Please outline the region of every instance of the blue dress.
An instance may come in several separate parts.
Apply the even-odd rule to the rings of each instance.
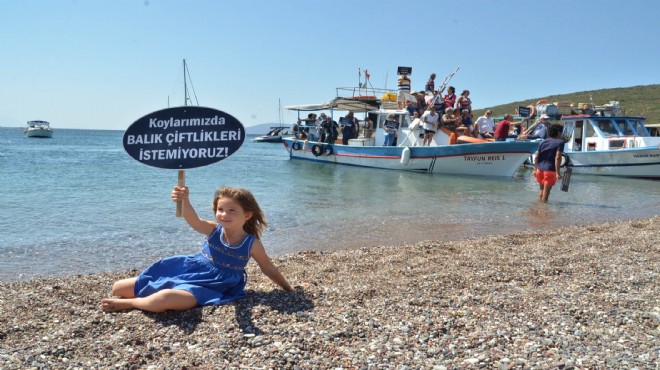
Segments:
[[[164,289],[174,289],[187,291],[192,294],[200,305],[212,305],[225,304],[247,296],[244,290],[247,280],[245,268],[250,258],[250,253],[255,236],[248,234],[238,245],[233,246],[224,241],[224,228],[219,224],[204,242],[202,252],[195,255],[167,257],[151,265],[139,275],[134,287],[135,297],[145,297]]]

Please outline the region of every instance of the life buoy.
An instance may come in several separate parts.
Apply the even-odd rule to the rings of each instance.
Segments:
[[[529,118],[532,118],[536,116],[536,107],[533,105],[529,105],[526,107],[530,108],[530,111]]]
[[[296,141],[294,142],[293,142],[291,146],[293,150],[300,150],[301,148],[300,142]]]
[[[330,145],[328,145],[323,148],[323,154],[327,156],[330,155],[332,155],[334,151],[332,146]]]
[[[544,104],[548,104],[550,103],[546,100],[544,99],[540,99],[542,100],[537,101],[536,105]]]
[[[313,155],[318,157],[319,156],[323,153],[323,149],[321,145],[315,145],[312,147],[312,151]]]

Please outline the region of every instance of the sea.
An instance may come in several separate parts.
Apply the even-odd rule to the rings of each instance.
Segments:
[[[508,234],[521,231],[541,232],[569,226],[648,217],[660,214],[660,181],[654,180],[573,175],[568,193],[554,187],[548,204],[538,202],[538,189],[530,168],[523,168],[512,178],[428,174],[324,164],[290,159],[282,143],[254,143],[249,135],[239,150],[230,157],[209,166],[186,170],[186,185],[190,188],[192,204],[202,218],[212,219],[211,203],[214,192],[219,186],[235,186],[251,189],[265,213],[269,226],[262,238],[269,256],[278,256],[304,251],[332,251],[373,246],[401,247],[425,240],[445,241]],[[18,280],[142,269],[158,259],[166,256],[198,253],[204,237],[190,228],[183,219],[175,216],[176,207],[170,198],[171,189],[177,184],[177,171],[149,167],[131,158],[124,150],[122,143],[123,131],[56,129],[52,139],[26,138],[18,127],[0,127],[0,150],[0,282]]]

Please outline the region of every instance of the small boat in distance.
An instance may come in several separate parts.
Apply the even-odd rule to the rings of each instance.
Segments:
[[[251,140],[255,142],[259,142],[282,143],[282,136],[296,136],[292,129],[283,125],[283,117],[280,98],[278,100],[279,114],[279,126],[275,126],[271,127],[266,135],[259,136]]]
[[[288,127],[282,126],[273,126],[275,127],[270,127],[270,129],[266,135],[259,136],[251,140],[253,141],[258,142],[265,142],[282,143],[282,136],[295,136]]]
[[[27,126],[24,130],[24,136],[28,137],[51,138],[53,134],[53,130],[50,126],[49,122],[40,120],[27,121]]]

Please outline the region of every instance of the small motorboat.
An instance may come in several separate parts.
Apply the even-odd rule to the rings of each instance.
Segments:
[[[269,131],[266,135],[259,136],[251,140],[257,142],[269,142],[278,143],[282,142],[282,136],[294,136],[293,132],[290,131],[289,128],[282,126],[276,127],[271,127]]]
[[[50,126],[49,122],[40,120],[27,121],[27,126],[24,130],[24,135],[27,137],[50,138],[53,136],[53,130]]]

